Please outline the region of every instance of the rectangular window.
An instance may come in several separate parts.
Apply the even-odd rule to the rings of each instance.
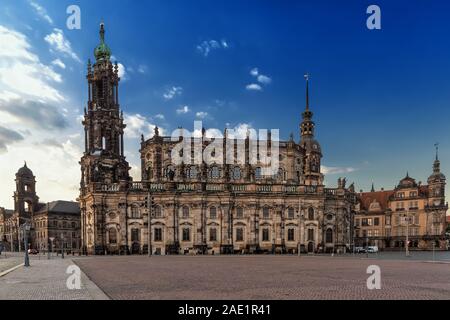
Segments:
[[[374,231],[374,236],[377,237],[379,236],[379,230],[377,229],[375,230]]]
[[[155,228],[154,231],[154,241],[157,242],[161,242],[163,241],[162,228]]]
[[[237,228],[236,231],[236,241],[239,242],[240,242],[244,241],[243,234],[243,228]]]
[[[131,241],[134,242],[139,242],[139,229],[132,229],[131,236]]]
[[[288,218],[290,219],[294,219],[294,217],[295,213],[294,208],[289,208],[288,211]]]
[[[391,223],[391,216],[386,216],[385,220],[386,218],[386,225],[390,225]]]
[[[215,228],[211,228],[210,231],[210,241],[214,242],[217,241],[217,229]]]
[[[379,218],[374,218],[374,224],[375,226],[379,226],[379,221],[380,223]]]
[[[270,212],[268,207],[264,207],[263,210],[263,217],[264,219],[268,219],[270,216]]]
[[[267,241],[265,242],[269,241],[269,230],[268,228],[264,228],[262,231],[262,241]]]
[[[288,229],[288,241],[295,241],[295,235],[294,231],[296,230],[293,229]]]
[[[360,226],[360,219],[355,219],[355,226]]]
[[[134,206],[134,207],[131,208],[131,217],[134,218],[140,218],[139,209],[139,208]]]
[[[190,229],[188,228],[183,228],[182,233],[182,241],[190,241]]]
[[[314,229],[308,229],[308,241],[314,241]]]
[[[243,219],[244,214],[243,213],[243,209],[242,207],[238,207],[236,211],[236,218],[239,219]]]

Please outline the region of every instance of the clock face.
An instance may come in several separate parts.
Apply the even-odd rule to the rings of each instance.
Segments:
[[[441,200],[435,200],[434,203],[435,206],[439,206],[441,202],[439,201]]]

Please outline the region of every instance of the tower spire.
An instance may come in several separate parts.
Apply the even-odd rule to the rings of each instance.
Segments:
[[[438,152],[439,154],[439,143],[435,143],[435,145],[434,145],[436,149],[436,161],[439,161]]]
[[[100,29],[99,34],[100,32],[100,37],[101,43],[104,43],[105,41],[105,32],[104,23],[102,19],[102,22],[100,24]]]
[[[312,113],[310,109],[309,96],[309,82],[310,76],[307,72],[304,76],[304,77],[306,81],[306,103],[305,110],[302,114],[303,121],[302,122],[300,126],[301,135],[302,137],[306,136],[310,136],[310,137],[314,136],[314,128],[315,124],[312,120],[313,116],[313,111]]]
[[[306,111],[309,111],[309,77],[310,77],[309,73],[307,73],[304,75],[306,82]]]
[[[375,192],[374,182],[372,180],[372,185],[371,192]]]

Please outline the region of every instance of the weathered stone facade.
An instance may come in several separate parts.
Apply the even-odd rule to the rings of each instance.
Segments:
[[[309,104],[308,79],[306,106],[300,126],[301,139],[296,143],[292,134],[289,141],[279,141],[279,168],[277,173],[270,176],[261,175],[263,165],[259,155],[251,154],[249,136],[240,139],[228,137],[226,130],[222,139],[206,139],[206,130],[202,132],[201,137],[188,138],[194,143],[198,138],[201,152],[209,152],[217,161],[207,164],[202,161],[196,166],[191,160],[178,164],[173,162],[172,153],[185,138],[176,139],[160,136],[157,127],[153,138],[141,141],[142,181],[134,182],[129,176],[129,167],[123,152],[123,131],[125,127],[119,104],[119,85],[118,68],[110,62],[111,52],[104,40],[104,26],[100,25],[101,44],[95,49],[96,63],[88,66],[88,80],[89,100],[83,123],[85,130],[85,153],[80,162],[82,172],[80,202],[82,221],[83,250],[91,254],[115,253],[119,254],[148,252],[149,243],[153,253],[162,254],[194,253],[233,253],[267,251],[272,252],[295,252],[300,248],[309,252],[323,250],[349,250],[352,244],[353,214],[356,198],[353,185],[347,188],[345,179],[339,179],[338,188],[330,189],[325,188],[321,171],[322,150],[314,135],[315,126]],[[243,162],[235,161],[230,163],[226,158],[228,153],[235,154],[238,144],[244,147],[246,157]],[[209,148],[212,144],[223,146],[224,152],[216,153],[216,148]],[[185,151],[184,160],[188,154],[184,149],[176,149],[176,153]],[[252,156],[258,157],[255,163],[249,161]],[[272,145],[273,141],[269,136],[268,145]]]

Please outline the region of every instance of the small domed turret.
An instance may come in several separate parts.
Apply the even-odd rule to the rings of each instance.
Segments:
[[[108,60],[110,59],[111,55],[111,51],[107,44],[105,42],[105,34],[104,23],[100,23],[100,44],[95,48],[94,53],[95,56],[97,61]]]
[[[26,161],[24,165],[24,166],[18,170],[18,171],[16,175],[18,177],[23,177],[32,178],[34,177],[33,173],[27,166]]]

